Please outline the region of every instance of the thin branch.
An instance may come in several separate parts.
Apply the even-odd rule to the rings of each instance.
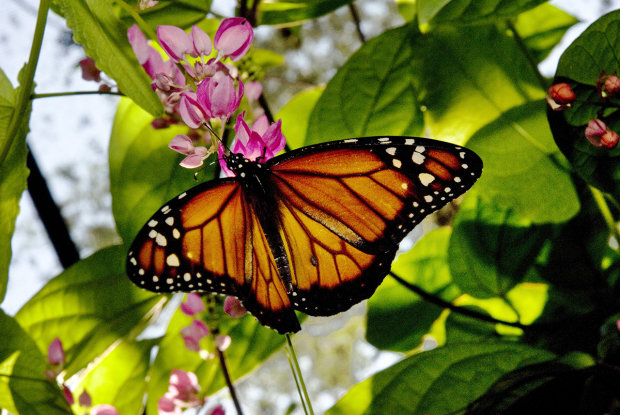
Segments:
[[[388,273],[398,282],[405,287],[418,295],[426,301],[443,308],[446,308],[456,313],[486,322],[497,324],[501,324],[518,328],[523,330],[527,330],[528,326],[518,322],[511,322],[500,320],[474,310],[463,307],[457,306],[434,295],[426,291],[415,285],[408,282],[392,272]]]
[[[84,95],[105,95],[124,96],[123,92],[105,91],[76,91],[72,92],[57,92],[47,93],[31,94],[30,99],[48,98],[59,97],[71,96]]]
[[[27,180],[29,193],[39,216],[51,241],[57,255],[63,267],[67,268],[77,262],[80,258],[77,248],[71,237],[68,229],[59,209],[52,196],[45,180],[29,147],[28,146],[27,163],[30,173]]]
[[[217,352],[220,363],[220,366],[222,370],[225,380],[233,401],[238,415],[243,415],[243,412],[233,384],[228,370],[226,361],[224,353],[216,347]]]
[[[350,3],[348,7],[354,21],[356,29],[357,32],[361,42],[364,43],[366,42],[366,38],[361,29],[361,25],[360,22],[361,22],[357,8],[354,3]]]

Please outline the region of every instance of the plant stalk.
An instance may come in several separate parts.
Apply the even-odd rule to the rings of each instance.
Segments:
[[[312,405],[304,382],[303,377],[292,343],[291,338],[289,333],[285,333],[286,341],[287,341],[286,346],[287,354],[289,361],[300,397],[304,411],[306,415],[314,415]]]

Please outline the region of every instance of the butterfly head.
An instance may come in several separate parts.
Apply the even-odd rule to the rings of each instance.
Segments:
[[[223,155],[223,157],[229,170],[233,172],[237,177],[245,178],[253,174],[257,169],[261,169],[262,167],[259,162],[251,160],[247,158],[242,154],[238,153],[231,153],[227,155]]]

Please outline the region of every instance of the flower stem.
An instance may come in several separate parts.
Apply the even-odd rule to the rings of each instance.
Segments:
[[[116,3],[128,13],[134,20],[143,31],[146,32],[148,38],[155,40],[157,36],[155,32],[152,28],[140,15],[135,9],[122,0],[116,0]]]
[[[48,93],[32,94],[30,98],[32,99],[47,98],[68,96],[87,95],[107,95],[124,96],[124,94],[120,92],[106,91],[75,91],[71,92],[56,92]]]
[[[28,117],[27,109],[31,93],[33,89],[35,72],[39,57],[49,9],[50,5],[50,0],[41,0],[39,7],[33,40],[28,61],[20,78],[20,84],[14,110],[11,117],[4,142],[4,146],[0,150],[0,166],[3,164],[23,122],[24,117]]]
[[[286,344],[287,355],[300,397],[304,411],[306,415],[314,415],[312,406],[298,362],[291,340],[290,333],[285,334],[287,343]]]
[[[229,374],[225,357],[224,353],[216,347],[217,353],[225,380],[230,393],[238,415],[244,415],[239,401],[233,384]]]

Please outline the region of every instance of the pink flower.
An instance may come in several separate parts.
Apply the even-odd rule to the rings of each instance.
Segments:
[[[194,49],[191,37],[182,29],[178,27],[169,25],[159,25],[157,28],[157,36],[160,44],[166,53],[173,61],[177,62],[184,59],[185,54],[192,53]]]
[[[181,407],[176,405],[174,398],[170,392],[165,393],[158,401],[158,415],[181,415],[183,411]]]
[[[212,78],[207,78],[200,83],[197,89],[197,96],[199,104],[213,117],[221,118],[223,120],[227,120],[238,109],[244,90],[243,82],[239,81],[239,87],[235,89],[233,79],[221,71],[217,71]]]
[[[186,301],[181,303],[181,308],[180,306],[182,312],[187,315],[192,316],[205,310],[205,306],[202,300],[201,296],[195,293],[188,293]]]
[[[170,148],[182,154],[188,155],[180,163],[181,166],[187,168],[194,168],[199,167],[208,156],[210,154],[208,149],[203,146],[194,146],[192,140],[186,135],[179,134],[173,138],[169,145]]]
[[[603,121],[598,119],[591,119],[588,124],[585,130],[585,137],[595,146],[610,149],[614,148],[617,144],[619,139],[618,134],[607,127]]]
[[[157,5],[158,4],[158,0],[139,0],[139,4],[138,6],[139,10],[143,10],[149,8],[151,8]]]
[[[198,102],[196,94],[192,92],[184,92],[181,96],[178,108],[179,114],[184,122],[191,128],[198,128],[211,117],[202,107]]]
[[[224,351],[230,346],[231,342],[231,337],[227,335],[219,335],[215,337],[215,344],[218,350],[223,351]]]
[[[285,147],[286,141],[284,136],[281,132],[281,120],[269,125],[267,118],[264,114],[257,119],[253,125],[251,131],[244,119],[245,111],[237,116],[236,124],[234,128],[236,133],[234,142],[231,148],[231,152],[243,154],[247,158],[255,161],[264,162],[272,158]],[[229,170],[223,157],[223,149],[220,145],[218,151],[221,168],[229,177],[235,175]]]
[[[243,306],[240,301],[236,298],[231,296],[227,296],[225,300],[224,307],[224,311],[232,317],[239,318],[237,317],[242,317],[248,312]]]
[[[177,369],[173,369],[171,373],[169,384],[168,396],[176,403],[183,403],[195,406],[201,402],[197,395],[200,390],[197,377],[194,373]]]
[[[201,320],[194,319],[190,325],[183,328],[179,331],[183,338],[185,346],[188,350],[195,351],[200,351],[200,340],[208,335],[209,331],[206,325]]]
[[[52,365],[62,365],[65,360],[65,355],[63,347],[61,342],[59,338],[55,338],[50,344],[48,348],[47,362]]]
[[[86,390],[84,390],[80,395],[78,399],[78,401],[80,406],[89,407],[92,405],[92,400],[90,396]]]
[[[220,404],[210,410],[206,415],[225,415],[225,411],[222,405]]]
[[[192,42],[193,48],[190,54],[193,57],[203,56],[207,56],[211,53],[212,49],[211,41],[209,37],[202,29],[195,25],[193,25],[190,33],[190,37]]]
[[[71,391],[67,386],[63,384],[62,386],[63,388],[63,393],[66,400],[70,405],[73,405],[74,403],[74,399],[73,395]]]
[[[194,150],[193,141],[186,135],[180,134],[175,136],[169,144],[169,148],[182,154],[191,154]]]
[[[620,91],[620,80],[615,73],[614,75],[609,75],[606,79],[604,83],[605,90],[609,96],[613,96],[617,95]]]
[[[246,19],[239,17],[225,19],[220,25],[214,37],[214,45],[221,55],[227,56],[233,61],[238,61],[246,54],[250,47],[254,37],[253,30],[250,24]]]
[[[113,405],[106,404],[95,405],[91,410],[91,415],[119,415],[119,414]]]
[[[251,81],[245,84],[245,95],[248,100],[253,101],[257,101],[260,97],[262,94],[262,88],[263,90],[261,83],[256,81]]]
[[[79,61],[79,65],[81,69],[82,73],[82,78],[85,80],[90,81],[101,82],[101,70],[97,69],[95,63],[93,59],[89,57],[87,57]]]
[[[148,41],[144,35],[136,24],[133,24],[127,31],[127,36],[130,44],[140,64],[143,65],[148,60],[150,52],[149,49]]]

